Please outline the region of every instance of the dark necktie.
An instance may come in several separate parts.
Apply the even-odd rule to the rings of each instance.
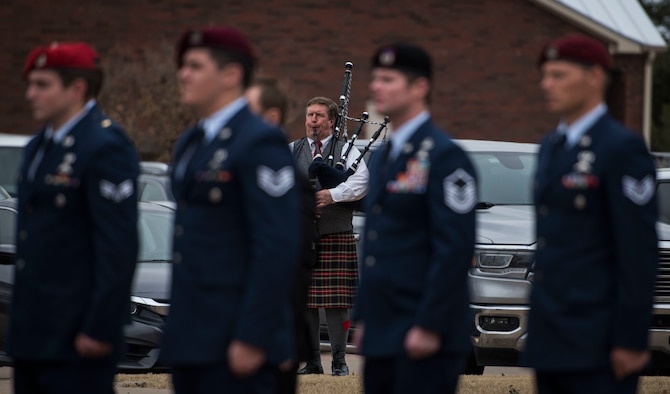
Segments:
[[[552,144],[550,148],[549,157],[549,163],[551,163],[561,152],[565,152],[565,146],[567,139],[566,133],[555,132],[552,137]]]
[[[54,145],[53,138],[45,135],[42,140],[40,145],[33,159],[29,168],[28,175],[29,180],[33,180],[36,173],[38,169],[43,163],[45,158]]]
[[[202,127],[198,126],[194,131],[179,161],[175,170],[175,177],[180,179],[183,178],[187,168],[192,159],[201,143],[205,133]]]
[[[390,154],[393,148],[393,145],[391,140],[389,139],[386,143],[386,148],[387,149],[383,150],[381,159],[382,161],[382,171],[385,175],[388,172],[391,166],[392,161],[391,156]]]

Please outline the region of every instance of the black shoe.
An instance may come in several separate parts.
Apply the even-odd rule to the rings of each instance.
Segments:
[[[345,376],[349,375],[349,370],[347,366],[344,362],[334,362],[332,366],[332,376]]]
[[[301,375],[306,374],[324,374],[322,366],[315,364],[316,363],[307,362],[307,364],[302,368],[297,371],[297,374]]]

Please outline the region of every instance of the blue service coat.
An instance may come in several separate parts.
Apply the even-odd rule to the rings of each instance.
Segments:
[[[74,346],[75,336],[80,333],[114,345],[114,356],[118,362],[124,354],[122,326],[129,322],[130,289],[138,252],[136,179],[139,173],[138,157],[133,145],[122,129],[94,106],[70,131],[66,138],[47,152],[32,180],[27,174],[45,134],[44,129],[26,146],[19,172],[18,185],[18,211],[15,274],[9,329],[8,352],[14,359],[53,361],[78,359]]]
[[[226,360],[228,346],[233,339],[258,347],[266,352],[269,362],[276,363],[288,358],[293,345],[289,297],[289,290],[295,277],[301,240],[299,193],[295,183],[294,161],[282,131],[266,124],[244,106],[209,144],[200,144],[183,177],[172,176],[172,189],[178,205],[175,220],[171,307],[164,334],[161,358],[167,363],[176,366],[219,363]],[[185,132],[176,143],[173,168],[177,167],[195,131],[194,127]]]
[[[609,367],[612,347],[646,350],[657,267],[657,235],[655,229],[657,206],[655,195],[655,167],[644,143],[637,135],[626,129],[608,115],[603,115],[571,150],[558,145],[553,153],[555,137],[549,136],[542,141],[534,190],[537,215],[537,249],[525,363],[539,370],[580,370]]]
[[[387,165],[385,155],[386,146],[379,149],[373,157],[370,168],[370,185],[366,203],[365,243],[360,285],[354,319],[366,325],[361,354],[370,357],[384,357],[401,355],[404,351],[404,340],[408,329],[415,325],[438,332],[442,335],[442,351],[457,354],[471,351],[470,336],[472,324],[467,285],[467,273],[473,258],[475,235],[475,207],[477,200],[476,173],[466,154],[441,130],[428,120],[413,135],[394,161]]]

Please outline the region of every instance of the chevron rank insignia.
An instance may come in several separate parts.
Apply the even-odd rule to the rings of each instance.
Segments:
[[[443,182],[445,204],[456,213],[462,214],[470,212],[474,207],[477,201],[476,182],[474,178],[464,170],[459,168],[450,175],[445,178]]]
[[[128,179],[124,181],[117,185],[112,182],[103,179],[100,182],[100,192],[101,196],[116,203],[120,202],[126,199],[132,195],[134,191],[134,185],[132,180]]]
[[[652,175],[648,175],[639,181],[633,177],[627,176],[622,176],[622,190],[624,195],[634,203],[638,205],[644,205],[650,201],[654,194],[655,188],[654,180]]]
[[[257,170],[257,183],[260,188],[272,197],[281,197],[290,189],[294,186],[295,182],[294,175],[294,170],[291,166],[287,166],[275,171],[265,166],[259,166]]]

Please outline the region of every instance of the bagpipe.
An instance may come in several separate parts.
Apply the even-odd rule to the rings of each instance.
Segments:
[[[386,128],[389,121],[388,115],[381,123],[369,120],[368,112],[363,112],[361,118],[352,118],[348,116],[348,110],[351,92],[351,83],[353,63],[346,61],[343,85],[339,99],[338,114],[334,123],[333,140],[330,144],[330,148],[326,159],[323,158],[323,154],[317,146],[317,152],[308,169],[308,177],[315,185],[317,179],[323,189],[333,188],[345,181],[356,172],[360,164],[375,142]],[[365,124],[372,124],[379,125],[378,129],[374,132],[358,158],[347,169],[346,164],[353,148]],[[337,142],[341,140],[348,142],[347,148],[342,153],[338,161],[334,163],[334,159]],[[337,203],[355,210],[362,210],[362,199],[357,201]],[[352,139],[348,141],[347,121],[353,121],[358,122],[358,126],[352,135]],[[314,133],[314,141],[318,141],[315,128]]]

